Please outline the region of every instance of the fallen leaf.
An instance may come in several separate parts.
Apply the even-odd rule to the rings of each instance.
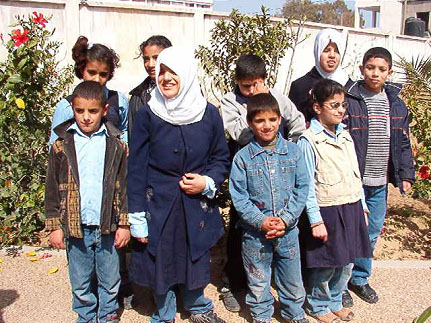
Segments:
[[[49,269],[48,273],[51,274],[56,273],[59,269],[56,267]]]
[[[0,258],[0,263],[4,262],[2,261],[4,260]]]
[[[30,261],[38,261],[39,259],[40,258],[32,257],[34,258],[30,258]]]
[[[26,255],[27,256],[36,256],[36,252],[34,251],[29,251],[31,252],[27,252]]]

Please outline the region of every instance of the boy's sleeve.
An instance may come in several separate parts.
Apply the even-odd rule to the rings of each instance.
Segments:
[[[304,132],[306,128],[304,115],[299,111],[290,99],[286,96],[280,93],[275,92],[273,93],[278,96],[276,98],[279,103],[280,112],[285,119],[287,127],[288,133],[287,139],[296,143],[300,135]]]
[[[399,99],[405,112],[405,116],[403,122],[403,133],[401,145],[400,144],[401,150],[401,155],[399,173],[400,179],[414,184],[415,178],[415,170],[410,138],[409,135],[409,113],[408,109],[403,101]]]
[[[48,166],[45,189],[45,226],[46,230],[51,231],[57,230],[62,228],[62,220],[60,216],[61,198],[59,188],[59,178],[58,174],[59,170],[59,159],[58,155],[62,146],[62,145],[59,141],[55,141],[53,146],[49,153]]]
[[[241,114],[240,108],[242,107],[240,103],[236,102],[234,93],[230,92],[221,100],[221,113],[223,121],[224,128],[229,134],[232,139],[237,142],[240,146],[244,146],[250,142],[253,136],[253,134],[246,121],[246,116]]]
[[[295,185],[292,194],[287,203],[281,211],[277,215],[282,218],[285,223],[287,228],[289,228],[296,224],[296,222],[300,215],[306,204],[310,186],[310,177],[306,166],[304,154],[298,148],[298,157],[295,170]]]
[[[122,133],[121,138],[125,143],[128,143],[128,121],[129,107],[129,103],[126,97],[123,93],[118,92],[119,102],[119,108],[120,122],[119,129]]]
[[[218,111],[214,106],[211,105],[206,108],[212,109],[212,140],[207,164],[201,175],[210,177],[215,183],[216,187],[220,187],[220,186],[228,176],[230,163],[229,156],[229,151],[224,131],[223,126],[222,120]]]
[[[258,209],[258,207],[251,202],[249,194],[247,190],[247,177],[245,167],[237,153],[234,159],[232,166],[229,182],[229,190],[233,204],[238,213],[240,218],[245,222],[259,231],[261,230],[261,227],[265,219],[265,215]]]
[[[128,212],[127,189],[127,180],[126,182],[127,174],[127,164],[128,148],[126,144],[122,143],[123,152],[119,170],[118,178],[120,183],[119,194],[120,205],[119,206],[119,220],[118,225],[125,226],[129,225],[128,216]]]

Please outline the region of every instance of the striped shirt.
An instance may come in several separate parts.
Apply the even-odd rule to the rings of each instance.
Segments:
[[[368,135],[368,141],[366,159],[363,180],[363,184],[369,186],[378,186],[387,184],[388,180],[388,166],[390,151],[390,105],[385,91],[376,94],[367,90],[362,86],[360,88],[360,93],[366,104],[368,112],[368,126],[369,130]]]

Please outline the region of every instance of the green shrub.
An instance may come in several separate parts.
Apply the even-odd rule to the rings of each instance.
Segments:
[[[431,177],[430,173],[431,163],[431,155],[429,152],[431,145],[431,58],[417,58],[410,61],[403,58],[396,64],[403,69],[405,79],[405,83],[402,95],[411,113],[411,122],[410,127],[413,138],[412,143],[413,155],[415,159],[416,173],[416,181],[413,187],[413,197],[431,198]]]
[[[41,229],[44,218],[43,213],[44,185],[47,165],[49,132],[53,108],[58,101],[66,95],[73,80],[72,66],[60,68],[56,57],[61,43],[49,40],[54,32],[47,29],[46,25],[50,18],[44,18],[42,14],[34,12],[32,16],[24,17],[16,16],[17,23],[10,27],[16,28],[9,34],[10,39],[3,43],[8,53],[6,61],[0,63],[0,224],[0,241],[1,245],[29,243],[34,242],[38,237],[34,234]]]
[[[222,20],[215,23],[215,27],[211,31],[210,47],[200,46],[196,52],[196,56],[199,60],[203,69],[211,83],[204,86],[208,87],[211,86],[210,91],[220,102],[220,96],[230,91],[235,87],[234,76],[235,61],[243,54],[254,54],[259,56],[266,62],[268,75],[267,83],[271,88],[276,82],[281,59],[285,56],[287,48],[292,48],[294,37],[290,29],[291,25],[290,20],[280,19],[273,21],[268,13],[268,9],[262,6],[262,14],[257,14],[253,16],[241,14],[236,10],[232,11],[228,19]]]

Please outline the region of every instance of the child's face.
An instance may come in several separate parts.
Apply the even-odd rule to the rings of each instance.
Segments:
[[[387,79],[392,73],[391,69],[388,62],[382,58],[375,57],[369,59],[364,66],[359,66],[365,82],[364,87],[368,90],[375,93],[380,93],[384,84]]]
[[[313,108],[317,115],[317,117],[321,124],[327,129],[335,133],[335,126],[342,122],[343,117],[348,104],[344,100],[345,98],[344,93],[335,94],[335,95],[324,102],[322,106],[317,103],[313,103]]]
[[[253,131],[256,140],[260,143],[270,143],[275,139],[278,132],[281,121],[281,117],[274,111],[261,111],[256,114],[253,118],[251,122],[248,122],[248,124]]]
[[[245,78],[247,79],[238,80],[237,78],[236,82],[239,88],[242,95],[246,97],[250,97],[260,93],[264,93],[268,92],[266,89],[265,83],[265,79],[259,78]]]
[[[320,65],[323,70],[327,73],[331,73],[335,71],[337,68],[340,62],[341,56],[338,50],[338,48],[336,44],[332,42],[330,42],[323,51],[320,56]]]
[[[108,109],[108,105],[102,106],[99,100],[93,99],[87,99],[79,97],[75,97],[72,102],[73,111],[75,119],[78,125],[81,130],[85,135],[89,136],[99,130],[101,123],[102,118],[107,114]]]
[[[83,80],[86,81],[95,81],[102,85],[104,87],[109,79],[110,74],[110,70],[107,64],[101,61],[93,60],[95,61],[87,61],[86,65],[82,74],[83,74]]]
[[[168,99],[171,99],[177,96],[180,90],[180,78],[175,72],[165,65],[161,63],[160,68],[160,72],[157,81],[160,89],[164,97]]]
[[[156,74],[155,70],[156,62],[157,58],[159,54],[164,48],[156,45],[149,45],[145,47],[144,48],[142,53],[144,64],[144,66],[146,71],[153,81],[155,80]]]

